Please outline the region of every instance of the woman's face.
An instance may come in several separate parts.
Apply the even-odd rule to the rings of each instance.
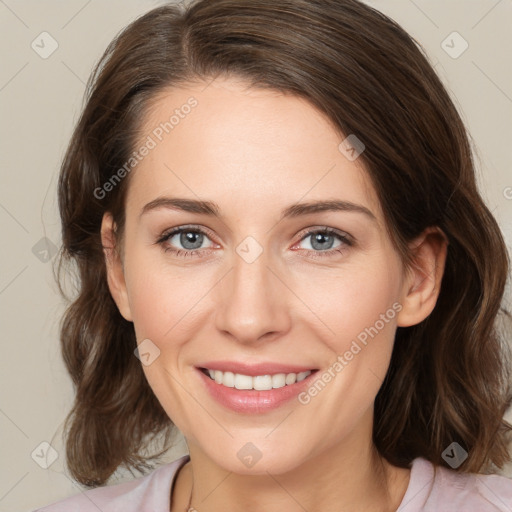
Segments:
[[[218,465],[237,473],[285,472],[320,454],[345,447],[366,446],[370,441],[374,399],[382,383],[390,361],[396,327],[407,323],[402,305],[412,285],[389,238],[378,198],[357,154],[339,148],[343,140],[321,114],[303,99],[269,90],[256,90],[232,79],[218,79],[208,85],[191,85],[165,91],[148,112],[137,149],[138,158],[127,194],[122,278],[110,270],[110,288],[124,318],[133,321],[144,371],[156,397],[190,444]],[[226,369],[214,381],[199,368]],[[309,370],[318,370],[293,385],[294,375]],[[331,208],[310,205],[331,202]],[[183,227],[182,235],[169,233]],[[277,389],[264,390],[273,383]]]

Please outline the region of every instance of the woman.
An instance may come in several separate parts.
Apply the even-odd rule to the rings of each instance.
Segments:
[[[506,441],[512,427],[502,419],[510,400],[510,354],[496,325],[507,277],[509,260],[498,226],[477,191],[467,133],[452,102],[429,63],[412,39],[388,17],[355,0],[255,0],[198,0],[186,8],[164,5],[137,19],[112,42],[90,80],[88,100],[65,157],[58,186],[63,232],[62,262],[75,260],[80,276],[79,289],[63,320],[61,336],[63,356],[76,388],[75,404],[67,419],[67,462],[74,479],[89,487],[102,486],[120,465],[144,472],[168,447],[175,426],[184,434],[190,453],[131,482],[92,489],[39,510],[199,510],[375,511],[512,510],[512,481],[491,472],[510,460]],[[164,443],[157,455],[144,453],[158,439]]]

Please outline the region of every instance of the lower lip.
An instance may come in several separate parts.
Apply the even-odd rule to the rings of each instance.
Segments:
[[[259,390],[239,390],[235,388],[231,388],[217,383],[200,370],[196,368],[209,393],[216,400],[222,405],[236,412],[251,413],[257,414],[270,411],[277,408],[296,397],[304,388],[310,385],[311,380],[318,371],[314,371],[303,380],[299,382],[279,388],[261,391]]]

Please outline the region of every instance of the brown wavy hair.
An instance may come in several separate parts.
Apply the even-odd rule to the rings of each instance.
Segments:
[[[243,78],[253,86],[291,93],[306,99],[329,118],[340,134],[354,134],[367,146],[361,157],[383,206],[389,234],[405,265],[412,261],[406,244],[430,226],[439,226],[450,241],[439,299],[432,313],[418,325],[397,329],[389,370],[375,400],[373,441],[379,453],[395,466],[406,467],[419,455],[438,465],[447,466],[441,454],[455,440],[469,453],[459,472],[490,472],[510,461],[507,445],[512,427],[503,417],[511,402],[511,376],[510,331],[498,319],[510,321],[510,315],[502,305],[510,261],[500,229],[478,192],[469,137],[459,114],[420,45],[393,20],[357,0],[197,0],[186,6],[166,5],[154,9],[132,22],[110,43],[88,80],[84,107],[63,160],[58,187],[63,244],[55,271],[60,290],[70,303],[62,320],[60,337],[63,359],[74,384],[75,400],[65,422],[66,462],[73,477],[88,488],[104,484],[119,466],[144,472],[164,454],[176,429],[152,391],[133,350],[137,347],[133,325],[122,317],[109,292],[100,229],[103,213],[111,212],[122,240],[126,191],[131,173],[103,197],[96,192],[127,162],[142,134],[142,120],[159,92],[192,81],[208,81],[218,76]],[[63,270],[74,262],[75,297],[68,298],[63,286]],[[163,443],[157,453],[147,450],[154,440]]]

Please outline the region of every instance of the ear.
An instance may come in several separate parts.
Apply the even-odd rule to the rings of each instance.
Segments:
[[[115,231],[116,227],[111,214],[107,211],[103,216],[101,228],[101,237],[106,265],[108,286],[112,296],[122,316],[128,321],[133,321],[130,308],[124,275],[124,271],[119,249],[116,245]]]
[[[438,298],[445,266],[448,244],[448,239],[442,230],[437,227],[429,227],[409,245],[413,255],[413,264],[406,272],[406,277],[404,281],[401,304],[402,308],[397,317],[397,326],[406,327],[418,324],[430,315],[434,308]]]

